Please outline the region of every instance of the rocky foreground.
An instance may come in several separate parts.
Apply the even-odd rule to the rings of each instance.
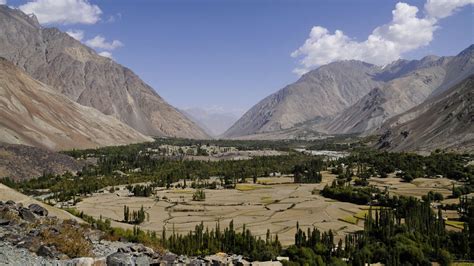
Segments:
[[[0,202],[0,265],[76,265],[81,266],[92,265],[96,266],[105,265],[251,265],[240,256],[236,255],[219,254],[203,257],[195,257],[179,256],[170,252],[158,251],[140,244],[126,242],[106,240],[104,233],[89,226],[72,220],[62,220],[48,215],[48,210],[37,204],[32,204],[28,206],[12,201]],[[281,265],[278,261],[277,264],[272,263],[264,265]]]

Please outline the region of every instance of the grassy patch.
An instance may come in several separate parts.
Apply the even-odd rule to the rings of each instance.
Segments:
[[[340,218],[338,220],[346,222],[352,224],[356,225],[357,224],[359,219],[353,216],[346,216],[348,217]]]
[[[267,196],[263,196],[265,197],[261,197],[261,202],[265,204],[269,204],[274,202],[272,198],[273,197]]]
[[[250,184],[236,184],[235,190],[236,189],[240,191],[250,191],[260,189],[268,189],[272,187],[263,187]]]
[[[184,194],[192,194],[195,192],[192,190],[183,190],[177,189],[175,190],[167,191],[167,193]]]
[[[458,229],[463,229],[464,227],[464,222],[451,220],[445,221],[446,225],[451,226]]]
[[[368,210],[364,210],[362,211],[355,214],[354,213],[354,217],[360,219],[364,219],[365,221],[365,217],[368,215],[369,211]]]

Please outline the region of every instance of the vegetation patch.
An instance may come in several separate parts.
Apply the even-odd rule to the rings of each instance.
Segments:
[[[261,197],[261,202],[265,204],[269,204],[274,202],[274,201],[271,196],[265,196]]]
[[[369,211],[368,210],[364,210],[355,214],[354,215],[355,218],[364,220],[368,215]]]
[[[339,218],[340,221],[342,221],[352,224],[356,225],[358,223],[359,219],[353,216],[346,216],[348,217]]]
[[[458,229],[464,229],[464,222],[460,221],[449,220],[445,222],[446,225],[451,226]]]
[[[183,190],[177,189],[175,190],[167,191],[167,193],[184,194],[194,194],[194,191],[192,190]]]
[[[237,184],[235,188],[240,191],[250,191],[260,189],[268,189],[272,187],[262,187],[250,184]]]
[[[46,245],[52,245],[56,247],[59,251],[67,255],[72,258],[79,257],[86,257],[92,255],[92,247],[91,243],[84,238],[84,234],[83,230],[78,230],[77,226],[66,220],[58,227],[55,229],[60,229],[55,231],[49,230],[45,230],[41,231],[40,235],[42,239]]]

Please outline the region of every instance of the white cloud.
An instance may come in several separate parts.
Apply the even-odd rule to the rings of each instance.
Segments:
[[[41,24],[75,24],[79,23],[86,24],[94,24],[100,20],[100,16],[102,13],[101,9],[96,5],[91,4],[88,0],[34,0],[19,6],[19,9],[28,14],[35,14]]]
[[[107,51],[102,51],[104,52],[97,53],[101,56],[106,57],[112,59],[113,59],[112,53],[111,53]]]
[[[457,9],[464,5],[472,3],[474,0],[428,0],[425,6],[426,16],[420,18],[417,16],[419,9],[415,6],[411,6],[405,3],[398,2],[395,8],[392,12],[392,21],[373,30],[365,41],[359,42],[349,37],[339,30],[332,33],[326,28],[319,26],[314,26],[311,30],[309,37],[304,44],[291,54],[292,57],[301,57],[300,61],[301,67],[296,68],[293,72],[299,75],[304,74],[312,68],[335,61],[355,59],[375,64],[382,65],[389,63],[400,58],[402,54],[427,45],[432,41],[434,31],[438,28],[437,23],[439,19],[450,15]]]
[[[100,35],[98,35],[92,39],[86,41],[85,43],[89,46],[96,49],[111,50],[113,50],[119,47],[123,47],[123,43],[118,40],[114,40],[110,42],[107,42],[105,38]]]
[[[0,0],[0,5],[6,5],[7,3],[7,1],[5,0]]]
[[[427,1],[424,7],[428,15],[433,18],[443,18],[447,17],[451,15],[460,8],[466,5],[470,4],[474,4],[474,0],[427,0]]]
[[[117,13],[114,15],[109,16],[109,18],[105,21],[108,23],[113,23],[119,20],[121,20],[122,16],[122,14],[121,13]]]
[[[81,41],[84,37],[84,31],[80,30],[72,30],[72,29],[65,32],[73,38],[79,41]]]

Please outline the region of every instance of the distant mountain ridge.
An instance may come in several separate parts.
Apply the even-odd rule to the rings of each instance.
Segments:
[[[238,116],[234,114],[229,112],[219,111],[207,110],[200,108],[188,108],[181,110],[185,115],[197,124],[209,135],[214,137],[218,137],[222,134],[234,123],[238,120]]]
[[[10,61],[36,79],[49,85],[72,100],[86,106],[92,107],[107,115],[111,115],[145,135],[154,136],[165,136],[191,138],[208,138],[207,134],[194,123],[173,107],[167,103],[149,86],[130,70],[105,57],[100,56],[94,51],[68,35],[54,28],[45,28],[41,27],[35,17],[26,15],[19,10],[0,5],[0,56]]]
[[[375,132],[387,119],[404,112],[422,103],[429,98],[438,95],[474,72],[474,44],[455,56],[440,57],[436,56],[427,56],[420,60],[398,60],[384,67],[379,67],[355,60],[336,62],[326,65],[305,74],[295,83],[288,86],[263,100],[252,108],[223,135],[229,138],[257,138],[283,135],[280,131],[304,132],[308,130],[327,134],[338,134],[359,133],[370,134]]]

